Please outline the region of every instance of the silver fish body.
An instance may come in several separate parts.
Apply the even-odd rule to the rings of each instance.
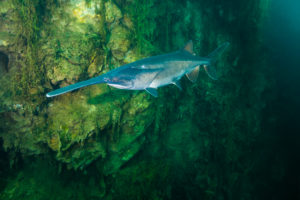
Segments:
[[[48,93],[46,96],[51,97],[75,90],[79,88],[94,84],[105,83],[113,87],[130,90],[145,90],[157,98],[157,88],[170,84],[174,84],[181,89],[179,80],[185,75],[193,82],[197,79],[199,70],[201,65],[212,79],[217,79],[215,69],[213,65],[217,57],[224,52],[224,50],[230,45],[227,41],[206,57],[200,57],[195,55],[193,51],[193,44],[190,40],[183,49],[170,53],[146,58],[127,64],[94,78],[61,88]]]

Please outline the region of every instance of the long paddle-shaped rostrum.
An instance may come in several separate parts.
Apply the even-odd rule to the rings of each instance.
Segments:
[[[216,58],[223,53],[229,45],[228,41],[224,43],[206,57],[197,57],[193,51],[193,44],[191,40],[181,49],[171,53],[146,58],[127,64],[94,78],[80,82],[49,92],[46,96],[51,97],[59,95],[87,86],[95,84],[104,83],[120,89],[135,90],[145,90],[155,97],[158,97],[157,88],[170,84],[174,84],[181,89],[180,82],[181,77],[185,75],[194,83],[197,79],[200,67],[203,67],[207,73],[209,77],[215,80],[217,79],[216,71],[214,65]]]

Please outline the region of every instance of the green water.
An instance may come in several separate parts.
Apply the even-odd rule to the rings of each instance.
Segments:
[[[299,138],[298,134],[299,88],[299,70],[297,24],[296,3],[284,4],[279,0],[210,0],[171,1],[145,0],[1,0],[0,8],[0,200],[96,199],[113,200],[206,199],[210,200],[299,199]],[[173,84],[159,88],[157,99],[144,91],[132,91],[115,89],[104,84],[94,85],[52,98],[46,98],[46,93],[59,88],[103,74],[122,65],[147,57],[178,50],[189,40],[193,41],[195,53],[200,56],[206,56],[223,42],[230,42],[230,46],[216,62],[218,80],[211,80],[201,67],[197,81],[193,83],[185,77],[181,78],[182,91]]]

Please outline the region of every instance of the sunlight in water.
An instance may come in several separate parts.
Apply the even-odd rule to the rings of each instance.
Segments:
[[[86,22],[91,20],[95,18],[96,17],[95,4],[96,3],[92,3],[88,4],[84,1],[82,1],[75,5],[75,6],[73,10],[73,16],[77,18],[80,21],[78,22],[86,23]]]

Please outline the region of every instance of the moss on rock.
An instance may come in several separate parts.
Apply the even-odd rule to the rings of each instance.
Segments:
[[[108,1],[104,3],[105,7],[105,18],[107,23],[111,23],[116,22],[122,18],[123,17],[122,14],[121,10],[118,8],[116,4],[114,4],[112,0],[108,0]]]
[[[122,60],[129,49],[130,45],[130,42],[129,37],[130,33],[125,27],[119,26],[115,26],[111,31],[111,35],[108,44],[108,46],[112,52],[112,55],[119,60]]]

